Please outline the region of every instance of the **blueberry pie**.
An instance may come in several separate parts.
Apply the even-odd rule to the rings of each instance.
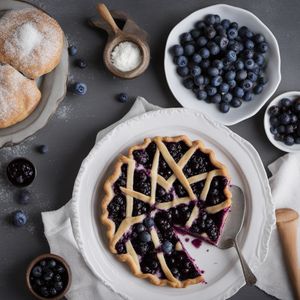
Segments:
[[[204,281],[201,270],[196,266],[179,239],[177,233],[184,230],[189,235],[197,234],[202,236],[203,240],[213,244],[217,243],[231,203],[231,194],[228,187],[229,183],[229,177],[225,166],[217,161],[213,151],[205,148],[201,141],[190,141],[187,136],[165,137],[146,138],[143,144],[130,147],[128,156],[121,156],[115,166],[114,173],[106,181],[104,185],[105,196],[102,202],[102,221],[106,225],[110,249],[120,260],[128,263],[132,271],[137,277],[149,279],[154,285],[169,285],[173,287],[184,287]]]

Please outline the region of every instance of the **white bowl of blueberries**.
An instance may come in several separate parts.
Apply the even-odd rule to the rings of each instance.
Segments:
[[[256,114],[276,90],[281,80],[280,65],[280,54],[278,44],[272,32],[253,14],[243,9],[227,5],[220,4],[201,9],[191,14],[174,27],[166,42],[164,67],[168,84],[173,94],[182,106],[200,111],[225,125],[233,125]]]
[[[264,121],[264,125],[267,136],[271,143],[278,148],[283,151],[288,152],[296,152],[300,151],[300,91],[290,91],[292,92],[287,92],[278,96],[273,100],[270,103],[265,112]]]

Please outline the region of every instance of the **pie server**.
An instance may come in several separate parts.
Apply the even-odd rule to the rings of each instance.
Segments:
[[[216,246],[221,249],[227,249],[233,247],[235,247],[239,257],[241,264],[246,284],[249,285],[254,285],[257,280],[243,256],[239,248],[237,241],[237,237],[241,229],[243,223],[245,212],[245,200],[243,192],[238,186],[233,185],[230,189],[232,194],[232,202],[230,210],[230,215],[229,215],[224,227],[223,232]],[[195,236],[199,236],[197,235],[193,234]]]

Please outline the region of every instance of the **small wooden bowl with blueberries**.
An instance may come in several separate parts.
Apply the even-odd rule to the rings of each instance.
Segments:
[[[54,300],[58,300],[63,298],[69,289],[71,284],[71,271],[69,266],[65,260],[61,257],[53,254],[44,254],[35,258],[29,265],[26,272],[26,284],[28,288],[32,295],[41,300],[49,299]]]
[[[278,96],[273,100],[270,103],[266,110],[264,120],[264,125],[267,137],[274,146],[283,151],[288,152],[300,152],[300,91],[292,91],[291,92],[287,92]]]

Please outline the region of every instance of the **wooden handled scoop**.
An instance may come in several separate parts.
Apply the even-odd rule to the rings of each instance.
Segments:
[[[294,290],[294,295],[296,300],[300,300],[300,272],[297,251],[297,223],[299,215],[296,211],[286,208],[281,209],[276,209],[276,222],[282,246],[285,260],[288,271],[289,277]]]

